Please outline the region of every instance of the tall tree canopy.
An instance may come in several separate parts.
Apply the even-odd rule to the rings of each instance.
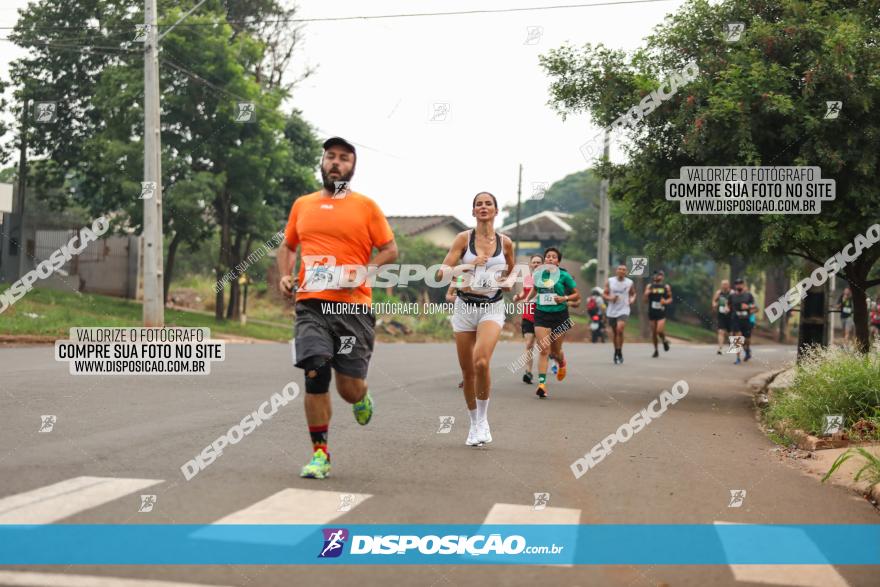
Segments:
[[[175,254],[181,244],[197,248],[215,229],[220,231],[220,251],[216,269],[219,278],[278,230],[294,197],[317,189],[313,171],[321,152],[313,131],[296,110],[284,111],[281,103],[290,96],[291,83],[283,78],[299,37],[299,28],[288,23],[294,11],[273,0],[255,2],[208,0],[174,29],[170,29],[196,2],[159,1],[160,52],[160,76],[162,132],[163,229],[169,240],[165,274],[166,295],[173,272]],[[131,229],[140,230],[142,218],[141,184],[143,177],[143,43],[136,40],[136,25],[143,22],[142,6],[116,0],[38,0],[22,11],[11,37],[30,54],[14,62],[10,70],[19,109],[25,100],[57,102],[57,122],[26,127],[32,152],[37,158],[29,178],[37,194],[61,208],[76,202],[97,215],[114,210]],[[253,103],[256,116],[254,122],[242,123],[235,120],[240,101]],[[230,316],[237,310],[237,286],[231,285]],[[221,290],[216,305],[218,318],[223,316],[224,298]]]
[[[704,0],[692,0],[658,26],[642,48],[629,55],[603,46],[559,47],[540,58],[551,80],[551,103],[562,115],[589,110],[597,122],[606,126],[656,88],[665,77],[695,60],[700,75],[625,133],[628,161],[623,165],[602,164],[600,172],[613,179],[611,197],[622,202],[627,227],[639,234],[660,235],[669,255],[698,248],[720,259],[747,250],[766,256],[796,255],[821,265],[876,221],[880,187],[877,182],[880,123],[874,107],[880,100],[880,12],[874,2],[794,0],[730,0],[713,6]],[[822,176],[836,179],[836,201],[823,203],[821,215],[685,215],[664,198],[665,180],[679,177],[679,168],[688,165],[809,165],[822,167]],[[867,312],[864,291],[880,282],[870,274],[880,255],[880,247],[871,247],[840,272],[860,295],[853,296],[856,334],[864,349],[868,343]],[[746,28],[737,42],[725,40],[725,23],[744,22]],[[843,101],[838,119],[825,119],[826,101]]]

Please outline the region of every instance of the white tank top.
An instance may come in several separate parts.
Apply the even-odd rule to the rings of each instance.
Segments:
[[[485,265],[476,267],[470,287],[471,293],[491,297],[495,295],[500,289],[495,283],[501,280],[501,272],[497,266],[507,266],[503,251],[501,235],[495,233],[496,247],[494,253],[487,261]],[[472,264],[478,257],[475,246],[475,230],[472,230],[469,237],[468,244],[462,257],[462,264]]]
[[[627,316],[630,314],[629,291],[633,286],[633,281],[627,277],[620,281],[616,276],[608,279],[608,284],[609,294],[612,296],[618,295],[618,301],[609,301],[606,310],[606,316],[613,317]]]

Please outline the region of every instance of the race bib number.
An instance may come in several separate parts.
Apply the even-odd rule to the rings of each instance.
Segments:
[[[504,281],[503,272],[504,266],[496,265],[492,267],[479,266],[475,268],[472,274],[471,288],[487,290],[500,288]]]
[[[482,289],[489,288],[495,285],[493,282],[493,278],[484,267],[478,267],[474,274],[473,281],[471,287]]]
[[[538,295],[538,301],[539,305],[549,306],[550,305],[556,305],[555,296],[557,295],[554,293],[542,293]]]
[[[746,317],[750,314],[749,313],[746,309],[746,311],[737,311],[736,313],[738,317]]]
[[[664,308],[661,302],[657,301],[652,301],[651,304],[651,309],[659,310]]]
[[[725,304],[724,306],[719,306],[718,311],[722,314],[728,314],[730,311],[729,306],[728,308]]]
[[[591,330],[594,331],[598,330],[599,328],[599,323],[597,322],[592,322],[590,326]]]
[[[331,289],[337,289],[338,279],[338,275],[335,267],[323,265],[306,268],[304,281],[300,291],[315,292]]]
[[[851,308],[844,307],[842,310],[842,314],[845,316],[851,314],[852,310]]]

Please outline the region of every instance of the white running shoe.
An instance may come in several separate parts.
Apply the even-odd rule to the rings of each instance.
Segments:
[[[477,437],[480,443],[492,443],[492,438],[489,425],[487,420],[484,420],[477,425]]]
[[[466,445],[471,446],[476,446],[482,443],[480,439],[481,435],[479,432],[479,425],[471,424],[466,442]]]

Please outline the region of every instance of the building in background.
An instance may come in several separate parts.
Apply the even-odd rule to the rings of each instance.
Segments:
[[[420,238],[438,246],[447,249],[451,246],[456,235],[460,232],[465,230],[469,227],[452,215],[426,215],[424,216],[388,216],[387,219],[395,235]]]
[[[521,219],[519,225],[519,254],[541,253],[549,246],[560,247],[574,228],[567,222],[573,215],[569,213],[554,211],[543,211],[537,214]],[[499,231],[516,241],[516,223],[514,222],[501,227]]]

